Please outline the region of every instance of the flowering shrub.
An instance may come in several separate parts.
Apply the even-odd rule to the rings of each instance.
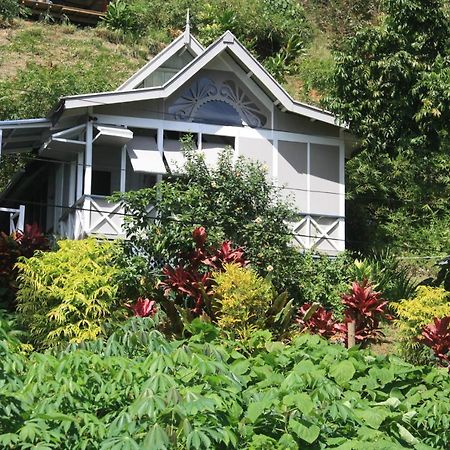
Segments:
[[[435,318],[432,324],[427,325],[422,331],[421,342],[432,349],[435,356],[448,364],[450,363],[450,315],[441,319]],[[450,370],[450,364],[449,366],[449,372]]]
[[[342,332],[347,333],[347,324],[351,322],[355,322],[355,340],[357,344],[365,345],[372,342],[379,340],[382,335],[380,328],[380,320],[384,318],[388,319],[392,318],[385,312],[388,302],[382,298],[380,293],[373,290],[372,286],[366,279],[362,282],[353,282],[350,294],[343,294],[341,298],[343,303],[346,308],[344,312],[344,323],[339,325],[338,329]]]
[[[305,303],[299,308],[296,323],[300,325],[302,329],[307,329],[312,334],[318,334],[325,338],[329,338],[335,335],[338,331],[338,327],[333,315],[332,311],[327,311],[324,307],[314,304]]]
[[[15,265],[20,257],[30,258],[36,250],[46,251],[50,249],[50,245],[48,240],[42,233],[37,225],[26,225],[24,232],[16,232],[9,235],[0,232],[0,307],[12,311],[15,307],[15,298],[17,290],[17,285],[16,281],[17,275],[17,270]]]

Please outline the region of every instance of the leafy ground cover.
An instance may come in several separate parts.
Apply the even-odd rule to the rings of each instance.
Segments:
[[[190,329],[191,338],[169,341],[154,329],[152,319],[132,319],[120,328],[106,341],[96,341],[51,353],[23,355],[5,320],[0,328],[0,444],[2,448],[79,449],[234,449],[319,449],[323,448],[350,449],[448,449],[450,437],[447,431],[450,419],[450,379],[446,373],[430,368],[412,366],[393,356],[375,357],[366,351],[348,350],[322,340],[317,336],[301,335],[288,345],[281,342],[271,342],[268,332],[255,333],[249,340],[239,343],[218,338],[218,330],[209,324],[193,322]]]

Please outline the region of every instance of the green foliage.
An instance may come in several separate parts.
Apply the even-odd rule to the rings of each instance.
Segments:
[[[347,163],[348,189],[350,193],[348,234],[355,248],[363,248],[366,242],[381,248],[387,244],[402,250],[428,254],[448,248],[450,237],[448,231],[450,220],[447,206],[450,196],[450,146],[448,140],[448,123],[450,119],[450,82],[449,57],[450,25],[443,1],[413,0],[403,1],[385,0],[381,24],[363,29],[350,38],[337,55],[334,96],[329,106],[360,138],[359,154]]]
[[[291,245],[292,237],[287,221],[296,217],[296,211],[282,199],[280,190],[271,184],[261,163],[253,162],[241,157],[234,161],[232,151],[225,151],[222,155],[216,168],[208,169],[201,156],[190,152],[186,152],[187,162],[181,175],[164,180],[152,188],[115,195],[114,200],[121,200],[127,215],[124,226],[129,240],[124,244],[131,255],[140,255],[147,260],[147,267],[151,261],[161,259],[174,265],[178,259],[184,264],[183,255],[189,254],[194,248],[192,233],[195,227],[203,226],[208,229],[208,245],[216,245],[226,240],[245,249],[246,258],[250,260],[259,274],[264,275],[271,269],[273,283],[278,292],[287,290],[293,298],[298,291],[299,271],[294,268],[302,255]],[[154,205],[159,214],[156,219],[148,216],[147,205]],[[135,281],[149,277],[150,272],[144,272]]]
[[[139,39],[146,38],[151,40],[154,38],[168,42],[184,28],[187,8],[191,13],[191,30],[205,45],[209,45],[227,30],[233,32],[247,48],[256,53],[260,60],[267,60],[269,68],[274,66],[270,59],[279,57],[282,61],[279,70],[284,74],[293,60],[301,54],[306,42],[310,39],[310,27],[306,20],[303,8],[295,0],[221,0],[210,2],[203,0],[190,1],[168,0],[159,0],[150,2],[146,0],[116,0],[109,5],[104,24],[111,29],[119,30],[132,35]]]
[[[340,47],[345,39],[352,36],[363,27],[376,21],[380,12],[380,0],[309,0],[309,7],[315,19],[316,25],[327,33],[333,46]]]
[[[349,285],[352,278],[352,261],[348,254],[342,254],[332,258],[322,255],[317,255],[309,253],[300,255],[294,267],[299,286],[298,296],[299,304],[305,303],[319,303],[327,308],[332,309],[338,319],[342,318],[342,314],[344,309],[341,299],[341,294],[347,291]]]
[[[21,12],[21,8],[17,0],[3,0],[0,4],[0,27],[10,24],[12,20],[18,17]]]
[[[105,333],[105,327],[116,317],[118,308],[117,285],[113,282],[118,270],[112,264],[112,244],[108,242],[99,243],[91,239],[77,241],[59,241],[59,251],[48,253],[38,252],[34,257],[22,260],[17,264],[19,271],[19,290],[17,294],[19,320],[30,334],[30,340],[38,347],[51,347],[67,342],[79,342],[95,338]]]
[[[194,324],[197,331],[190,339],[167,341],[148,319],[132,319],[106,341],[97,341],[70,348],[55,355],[34,353],[17,365],[5,383],[0,385],[0,397],[14,401],[0,401],[0,444],[3,448],[112,449],[238,449],[242,450],[347,448],[384,449],[446,449],[449,443],[448,435],[450,382],[448,375],[431,368],[412,366],[394,357],[375,357],[364,351],[350,350],[327,343],[316,336],[301,336],[290,345],[270,341],[270,336],[255,332],[252,342],[245,346],[219,338],[210,324],[198,322]]]
[[[140,8],[135,5],[124,0],[113,0],[108,6],[106,14],[103,20],[107,28],[116,29],[120,30],[126,33],[136,34],[137,35],[142,33],[145,27],[145,23],[140,13]]]
[[[414,297],[410,299],[406,299],[392,306],[398,317],[396,321],[399,330],[400,338],[400,347],[401,355],[410,362],[417,363],[426,363],[430,361],[430,351],[421,344],[418,340],[423,328],[433,322],[433,318],[442,318],[450,315],[450,293],[444,289],[426,286],[419,286]]]
[[[374,253],[361,260],[355,260],[351,277],[356,280],[361,282],[368,279],[374,287],[390,302],[412,297],[417,286],[417,282],[411,274],[411,268],[406,265],[402,265],[398,256],[388,249],[378,253]]]

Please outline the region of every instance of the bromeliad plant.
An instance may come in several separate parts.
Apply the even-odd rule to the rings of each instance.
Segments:
[[[373,287],[367,279],[361,282],[355,281],[352,285],[350,293],[341,295],[343,303],[346,308],[344,314],[344,323],[339,325],[339,331],[347,333],[347,324],[351,322],[355,322],[355,342],[363,346],[378,341],[383,335],[380,328],[380,320],[385,319],[390,320],[391,318],[386,312],[388,301],[382,298],[380,292],[374,291]]]
[[[435,356],[440,360],[448,365],[450,373],[450,316],[447,316],[441,319],[434,317],[434,321],[423,329],[420,341],[427,346],[431,348]]]

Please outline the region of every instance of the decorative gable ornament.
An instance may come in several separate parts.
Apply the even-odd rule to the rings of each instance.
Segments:
[[[169,112],[176,120],[187,121],[200,121],[213,122],[217,114],[217,119],[226,115],[230,125],[247,125],[253,127],[263,127],[267,121],[266,117],[244,91],[241,87],[236,84],[233,80],[226,80],[218,84],[210,79],[206,78],[201,78],[193,83],[169,108]],[[223,103],[230,106],[233,109],[223,107]]]

